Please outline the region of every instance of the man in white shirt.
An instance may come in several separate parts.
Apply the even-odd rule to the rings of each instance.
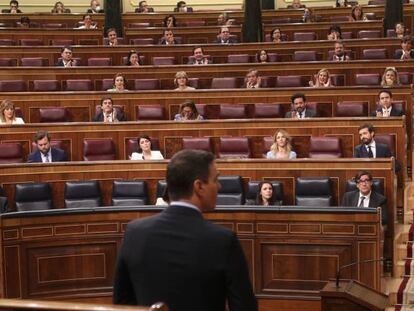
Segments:
[[[379,102],[379,106],[377,110],[371,113],[372,116],[383,117],[387,117],[402,116],[404,113],[400,110],[395,108],[393,104],[392,103],[392,93],[391,91],[387,89],[382,89],[378,94]]]
[[[287,112],[285,115],[285,118],[302,119],[307,118],[316,117],[316,112],[307,108],[306,100],[306,96],[302,93],[296,93],[291,96],[292,110]]]
[[[62,67],[68,67],[77,66],[77,61],[72,58],[73,54],[73,50],[72,47],[68,46],[66,46],[61,49],[61,59],[58,61],[57,66]]]
[[[203,48],[200,46],[195,46],[193,49],[193,57],[190,57],[187,63],[189,65],[200,65],[211,64],[211,61],[206,57],[205,57]]]
[[[37,150],[31,153],[28,157],[28,163],[46,163],[55,162],[68,161],[67,156],[63,150],[58,148],[51,147],[50,140],[50,134],[46,131],[38,131],[35,135],[33,139],[36,145]]]
[[[350,60],[350,58],[345,52],[344,43],[340,40],[339,40],[335,42],[334,47],[334,52],[331,60],[336,61],[346,61]]]
[[[245,78],[246,84],[246,88],[260,88],[261,86],[261,78],[258,73],[258,70],[254,69],[249,69],[247,73]]]

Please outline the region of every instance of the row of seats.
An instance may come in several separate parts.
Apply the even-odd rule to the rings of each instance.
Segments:
[[[260,118],[283,118],[285,112],[286,104],[274,103],[259,103],[255,104],[219,104],[217,108],[213,110],[212,104],[208,105],[204,104],[196,104],[197,111],[206,119],[237,119]],[[335,103],[333,107],[334,111],[333,117],[368,117],[368,107],[369,103],[364,101],[345,101]],[[39,115],[39,123],[46,123],[70,122],[79,120],[72,120],[71,112],[66,107],[45,107],[38,109]],[[135,107],[136,111],[136,121],[149,120],[166,120],[167,117],[164,106],[157,104],[151,105],[139,105]],[[323,113],[319,113],[320,109],[318,103],[310,102],[307,105],[307,109],[315,111],[319,117],[323,117]],[[404,101],[393,101],[393,106],[400,111],[405,111]],[[125,115],[124,107],[120,105],[115,105],[115,109]],[[16,116],[25,119],[19,107],[16,107]],[[95,108],[95,114],[99,114],[102,106],[98,105]],[[377,102],[377,109],[380,107]],[[127,118],[127,120],[132,120],[132,118]]]
[[[333,196],[332,183],[329,177],[297,177],[295,183],[295,204],[301,206],[333,206]],[[259,181],[250,181],[245,184],[240,176],[234,175],[219,176],[218,180],[221,185],[217,198],[217,205],[254,205],[258,190]],[[48,183],[26,183],[15,185],[15,195],[16,211],[53,209],[53,201],[51,188]],[[64,199],[66,208],[93,207],[97,207],[102,206],[102,197],[99,182],[95,180],[91,181],[69,181],[65,183]],[[138,180],[129,181],[123,180],[113,182],[111,204],[114,206],[137,206],[141,205],[156,204],[149,201],[148,188],[146,181]],[[284,200],[283,183],[276,181],[271,181],[274,189],[274,193],[275,205],[284,205]],[[163,180],[157,182],[157,199],[163,196],[166,186],[166,182]],[[374,189],[383,194],[384,188],[382,180],[374,180]],[[355,181],[349,180],[346,185],[346,191],[351,191],[356,189]]]
[[[209,137],[184,137],[182,140],[182,149],[195,149],[215,152],[218,158],[252,158],[252,152],[251,143],[254,143],[247,137],[220,137],[218,140],[218,150],[214,150],[213,145],[213,140]],[[116,145],[111,138],[104,138],[100,139],[83,139],[83,161],[117,160]],[[343,156],[342,140],[338,137],[317,137],[311,136],[309,142],[309,150],[307,156],[310,158],[339,158]],[[0,143],[0,164],[13,163],[20,163],[24,162],[24,154],[22,145],[19,143]],[[395,149],[395,137],[391,135],[380,135],[378,134],[375,141],[387,144],[393,152]],[[138,145],[136,138],[130,138],[126,143],[127,152],[128,156],[137,151]],[[262,137],[262,156],[264,157],[273,143],[273,137]],[[59,140],[51,140],[52,147],[56,147],[65,150],[64,142]],[[152,150],[159,150],[159,144],[158,139],[152,139]],[[38,149],[34,143],[32,145],[32,151]],[[293,137],[292,142],[293,147],[295,143]]]
[[[104,91],[113,87],[113,79],[94,80],[94,82],[90,79],[70,79],[66,80],[35,80],[31,81],[19,80],[0,80],[0,92],[55,91]],[[245,78],[237,77],[216,77],[207,79],[193,78],[189,78],[188,85],[197,89],[208,89],[208,85],[212,89],[224,89],[245,88]],[[294,75],[278,76],[275,77],[261,76],[261,88],[284,87],[309,87],[310,76]],[[154,90],[171,89],[171,87],[164,89],[162,85],[164,81],[154,78],[146,79],[133,79],[128,81],[127,86],[128,90]],[[377,73],[364,73],[362,74],[355,74],[355,86],[379,86],[381,82],[381,74]],[[406,72],[399,73],[400,83],[403,85],[410,85],[413,80],[412,73]],[[345,75],[331,75],[332,84],[336,86],[344,86]],[[171,84],[172,79],[168,82]]]

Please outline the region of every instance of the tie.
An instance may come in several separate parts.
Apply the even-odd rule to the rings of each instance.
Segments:
[[[368,147],[368,156],[369,158],[373,158],[374,157],[373,154],[371,147],[371,146],[368,145],[367,149]]]
[[[302,113],[304,112],[298,112],[299,119],[303,118],[302,117]]]
[[[49,154],[46,154],[45,157],[45,163],[49,163],[50,162],[49,158]]]
[[[364,200],[367,198],[363,196],[361,196],[360,199],[361,200],[359,206],[357,207],[364,207]]]

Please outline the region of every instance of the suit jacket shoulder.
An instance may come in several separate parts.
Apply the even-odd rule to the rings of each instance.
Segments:
[[[67,157],[66,153],[61,149],[52,147],[51,151],[52,155],[52,162],[63,162],[68,160]]]
[[[35,151],[30,154],[29,153],[28,159],[28,163],[37,163],[42,162],[41,159],[40,152],[41,151],[37,150]]]

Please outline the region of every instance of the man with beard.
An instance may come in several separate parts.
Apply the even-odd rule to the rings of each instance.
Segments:
[[[189,59],[187,63],[189,65],[201,65],[209,64],[213,63],[206,57],[205,57],[203,48],[200,46],[195,46],[193,49],[193,57],[189,57]]]
[[[58,162],[67,161],[67,156],[63,150],[56,148],[51,147],[50,142],[50,137],[48,132],[44,131],[38,131],[35,135],[33,139],[37,147],[37,150],[31,153],[28,157],[28,163],[41,163]]]
[[[332,56],[331,60],[336,61],[346,61],[350,60],[350,58],[345,52],[344,43],[341,41],[339,40],[335,42],[334,47],[334,53]]]
[[[358,130],[361,142],[361,144],[356,146],[354,150],[354,158],[387,158],[393,156],[388,146],[382,143],[378,143],[374,140],[375,132],[373,126],[370,124],[362,124]]]
[[[304,94],[302,93],[296,93],[291,96],[292,108],[293,109],[285,114],[285,118],[302,119],[307,118],[316,117],[316,115],[315,111],[314,111],[307,109],[306,98]]]

